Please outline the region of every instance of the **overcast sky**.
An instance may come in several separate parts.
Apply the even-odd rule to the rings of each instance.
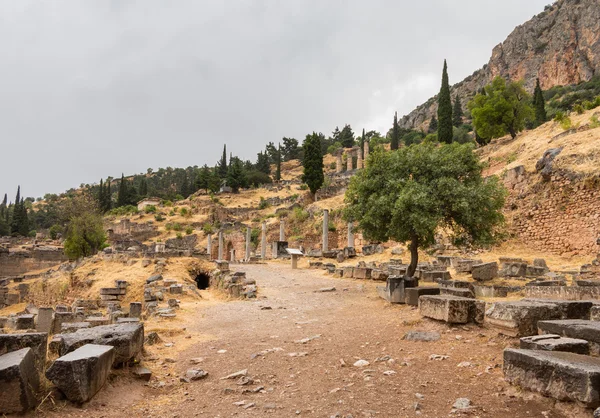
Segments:
[[[329,135],[336,125],[351,124],[355,132],[373,129],[385,132],[391,124],[394,110],[402,116],[438,92],[443,58],[448,59],[451,84],[459,81],[488,62],[493,47],[504,40],[513,28],[540,12],[549,0],[337,0],[235,1],[231,0],[0,0],[0,191],[13,199],[18,183],[26,196],[39,196],[98,181],[102,177],[143,172],[148,168],[213,165],[220,156],[223,144],[240,157],[253,160],[268,141],[278,142],[284,135],[302,140],[312,130]]]

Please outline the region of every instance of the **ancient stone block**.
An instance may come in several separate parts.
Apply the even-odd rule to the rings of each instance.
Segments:
[[[362,268],[354,268],[354,278],[359,279],[370,279],[371,277],[371,273],[372,269],[368,268],[364,268],[360,267]]]
[[[40,371],[44,370],[45,366],[47,351],[48,337],[48,333],[20,333],[18,334],[0,334],[0,355],[10,352],[19,350],[28,347],[32,349],[36,365],[36,369]]]
[[[320,268],[324,265],[323,264],[322,262],[314,261],[309,261],[309,269],[322,269]]]
[[[422,281],[427,282],[433,282],[437,280],[435,279],[446,280],[451,280],[452,278],[450,272],[446,271],[421,271],[419,277]]]
[[[34,315],[32,314],[23,314],[25,315],[20,315],[16,317],[16,323],[15,321],[16,329],[18,330],[22,330],[35,329],[35,324]]]
[[[334,271],[333,276],[333,277],[338,278],[342,278],[344,270],[342,268],[338,268]]]
[[[588,341],[590,344],[590,351],[592,355],[600,355],[600,322],[585,320],[570,319],[572,320],[553,320],[539,321],[537,325],[540,334],[554,334],[566,337],[580,339]]]
[[[559,400],[580,402],[590,408],[594,408],[600,405],[600,359],[588,356],[566,352],[516,349],[505,349],[504,354],[504,376],[507,381],[522,388],[534,391]]]
[[[440,295],[440,288],[434,287],[414,287],[412,288],[408,288],[404,290],[405,294],[405,303],[412,306],[418,306],[419,297],[423,295]]]
[[[416,282],[403,277],[389,277],[386,283],[386,287],[378,287],[377,289],[379,296],[391,303],[396,303],[401,304],[405,303],[405,289],[411,287],[416,287]]]
[[[36,329],[39,332],[51,333],[54,319],[54,309],[50,307],[40,307],[38,310]]]
[[[89,323],[91,327],[95,327],[99,326],[108,325],[111,323],[111,318],[106,316],[99,316],[95,317],[87,317],[85,321],[85,322]]]
[[[57,305],[57,310],[54,315],[53,328],[53,333],[57,333],[61,332],[62,326],[63,323],[74,322],[78,321],[74,313],[70,312],[63,311],[59,311]]]
[[[59,388],[66,398],[73,402],[82,403],[91,399],[103,386],[110,372],[113,363],[115,359],[115,348],[111,346],[90,344],[86,344],[70,353],[57,359],[46,372],[46,377]]]
[[[0,414],[5,414],[22,413],[37,406],[38,400],[37,393],[39,389],[39,372],[36,368],[35,356],[30,348],[24,348],[0,356]]]
[[[70,333],[74,332],[80,329],[86,328],[90,328],[91,324],[88,322],[73,322],[71,323],[63,323],[61,326],[61,334]]]
[[[527,264],[523,262],[503,262],[500,267],[499,275],[502,277],[525,277],[527,272]]]
[[[475,300],[447,295],[429,296],[426,295],[419,298],[419,311],[422,316],[450,323],[464,324],[469,322],[470,317],[469,313]]]
[[[526,265],[526,276],[529,277],[541,277],[545,275],[547,271],[547,269],[543,267],[539,267],[530,265]]]
[[[139,354],[142,350],[144,337],[144,328],[142,324],[138,323],[127,323],[125,324],[116,324],[100,326],[86,329],[80,329],[73,333],[67,334],[63,334],[60,343],[58,353],[62,356],[67,354],[86,344],[109,345],[115,347],[115,363],[125,363]]]
[[[172,294],[182,294],[183,292],[183,286],[180,284],[174,284],[169,287],[169,292]]]
[[[475,297],[473,293],[470,289],[458,288],[446,287],[442,287],[440,290],[440,294],[444,295],[448,295],[457,296],[461,297],[474,299]]]
[[[129,316],[135,318],[141,318],[142,312],[142,303],[140,302],[130,302]]]
[[[474,280],[481,281],[488,281],[498,277],[498,266],[496,262],[491,263],[477,264],[472,266],[472,275]]]
[[[157,275],[153,275],[146,280],[146,283],[150,284],[151,283],[161,280],[163,280],[163,276],[160,274],[155,274]],[[228,262],[227,265],[228,267]],[[217,266],[218,268],[218,265]],[[227,269],[228,271],[228,268]]]
[[[595,302],[589,301],[574,301],[539,299],[524,299],[524,301],[530,301],[544,303],[550,303],[558,306],[561,312],[561,319],[590,319],[590,311]]]
[[[485,323],[496,329],[499,333],[515,337],[529,336],[537,334],[538,321],[561,318],[562,314],[560,307],[554,304],[529,301],[513,301],[509,302],[496,302],[487,311],[485,315]]]
[[[465,289],[469,289],[473,286],[473,282],[454,280],[449,280],[437,279],[436,282],[437,283],[442,287],[458,288]]]
[[[593,321],[600,321],[600,305],[595,305],[591,307],[590,312],[590,317],[589,319]]]
[[[346,278],[353,278],[354,272],[354,267],[344,267],[343,270],[343,277]]]
[[[371,277],[373,280],[380,281],[386,281],[389,276],[390,275],[386,272],[380,269],[373,269],[371,272]]]
[[[589,344],[586,340],[563,337],[552,334],[547,334],[543,335],[539,335],[520,338],[520,348],[533,350],[556,351],[570,352],[580,354],[588,355],[590,352]]]

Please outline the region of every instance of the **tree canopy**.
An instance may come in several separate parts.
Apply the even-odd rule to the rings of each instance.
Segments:
[[[343,214],[347,220],[357,222],[366,239],[377,241],[387,241],[391,239],[400,242],[410,242],[411,260],[407,275],[413,276],[418,262],[418,248],[425,248],[434,243],[434,235],[439,229],[449,232],[455,243],[476,245],[491,243],[496,239],[499,227],[503,222],[502,208],[504,204],[505,190],[496,177],[484,179],[482,175],[482,166],[469,144],[436,144],[425,142],[420,144],[402,148],[392,153],[377,149],[370,155],[367,166],[352,178],[345,197],[346,207]]]
[[[453,123],[453,112],[447,67],[446,59],[444,63],[442,78],[442,82],[440,92],[438,96],[438,141],[446,143],[451,143],[453,138],[452,121]]]
[[[473,119],[473,123],[478,135],[485,138],[497,138],[509,134],[513,138],[524,129],[527,121],[531,121],[534,117],[534,112],[531,103],[531,98],[524,88],[522,82],[508,82],[503,78],[499,76],[493,80],[491,84],[485,87],[485,94],[478,94],[468,103]]]
[[[313,196],[324,183],[323,162],[323,156],[321,150],[321,142],[324,135],[313,132],[312,134],[306,136],[303,146],[304,157],[303,161],[304,171],[302,179],[308,186]]]

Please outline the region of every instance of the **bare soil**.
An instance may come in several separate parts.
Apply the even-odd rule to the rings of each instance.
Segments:
[[[149,384],[133,379],[127,370],[116,371],[107,385],[91,402],[79,408],[61,401],[44,403],[37,414],[52,417],[265,417],[415,417],[469,416],[474,417],[543,417],[550,418],[592,416],[590,411],[519,390],[504,382],[502,372],[502,352],[505,347],[516,345],[516,340],[498,336],[491,330],[471,325],[455,327],[421,318],[416,309],[406,306],[391,306],[376,296],[376,282],[332,278],[319,270],[291,270],[286,264],[267,264],[234,266],[258,282],[259,298],[253,301],[227,301],[212,291],[202,291],[203,300],[184,302],[176,320],[145,327],[159,329],[163,343],[148,348],[144,364],[155,372]],[[441,339],[435,342],[415,342],[402,339],[407,331],[439,331]],[[209,372],[207,378],[190,383],[179,382],[188,368],[199,368]],[[230,374],[245,369],[253,384],[239,385],[236,379],[221,379]],[[452,406],[457,398],[470,398],[472,409],[453,412]],[[361,359],[370,362],[367,366],[355,368],[354,363]],[[433,354],[448,357],[443,360],[430,360]],[[317,292],[326,287],[336,287],[334,292]],[[201,358],[199,364],[192,365],[191,358]]]

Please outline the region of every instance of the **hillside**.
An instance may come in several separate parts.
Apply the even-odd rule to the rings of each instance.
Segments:
[[[539,77],[542,89],[546,90],[558,85],[569,85],[590,80],[600,69],[600,9],[596,0],[560,0],[524,24],[519,26],[509,35],[505,41],[494,48],[489,62],[462,81],[451,87],[452,97],[458,94],[464,107],[468,102],[473,94],[491,81],[495,76],[502,76],[514,80],[524,80],[527,90],[534,91],[536,77]],[[427,128],[430,118],[437,112],[437,99],[433,97],[400,120],[402,128],[411,129]]]

